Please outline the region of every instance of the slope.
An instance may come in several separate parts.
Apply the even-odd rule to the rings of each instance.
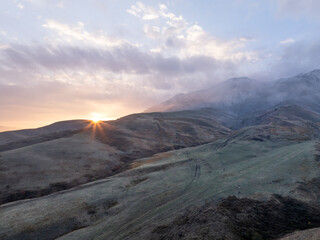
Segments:
[[[164,226],[169,226],[177,214],[182,214],[189,206],[200,206],[207,201],[219,202],[231,195],[239,197],[248,197],[257,201],[267,201],[275,194],[301,201],[305,204],[319,204],[318,190],[311,187],[307,183],[318,177],[320,172],[317,154],[318,143],[315,139],[295,140],[296,133],[283,132],[283,128],[278,128],[274,131],[266,132],[266,136],[261,136],[260,126],[248,128],[229,137],[201,146],[173,151],[134,161],[131,169],[111,177],[80,186],[76,188],[35,199],[5,204],[0,207],[0,238],[5,239],[32,239],[36,238],[57,239],[149,239],[164,236],[168,236]],[[285,229],[280,230],[279,235],[283,234]],[[256,141],[257,133],[261,139]],[[310,226],[316,227],[316,223]]]
[[[36,139],[38,137],[42,135],[46,135],[50,136],[50,134],[56,134],[62,132],[78,130],[87,126],[91,123],[87,120],[71,120],[69,121],[65,121],[57,122],[47,126],[34,129],[30,129],[11,131],[1,132],[0,135],[0,145],[3,145],[14,142],[18,142],[22,143],[24,141],[23,140],[32,138]]]
[[[115,121],[92,124],[79,130],[51,133],[52,139],[48,138],[48,134],[38,135],[36,142],[33,138],[23,139],[24,146],[19,145],[15,142],[0,146],[1,151],[0,156],[0,203],[9,202],[24,199],[38,197],[69,188],[88,182],[113,175],[126,169],[132,160],[165,151],[198,145],[216,140],[229,134],[230,130],[219,123],[229,120],[229,115],[210,109],[202,110],[171,113],[147,114],[137,114],[128,116]]]

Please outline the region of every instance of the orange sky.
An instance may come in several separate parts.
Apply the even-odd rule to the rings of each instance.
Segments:
[[[5,120],[1,121],[0,127],[0,131],[12,130],[41,127],[52,123],[58,121],[77,119],[88,119],[113,120],[129,114],[143,111],[145,109],[132,108],[128,109],[123,106],[119,105],[114,105],[112,106],[106,106],[99,109],[98,107],[94,108],[93,107],[94,111],[90,112],[91,109],[85,109],[87,108],[79,109],[74,109],[77,111],[70,111],[70,112],[59,109],[41,109],[40,112],[38,108],[33,109],[31,108],[13,108],[12,111],[8,111],[9,117]],[[14,111],[18,109],[22,109],[19,111]],[[29,114],[25,114],[26,111]],[[83,110],[83,112],[80,111]]]
[[[80,119],[89,119],[95,116],[104,119],[115,119],[128,114],[139,112],[179,94],[207,88],[232,77],[248,77],[261,80],[272,80],[319,68],[320,39],[319,26],[320,1],[283,0],[257,1],[248,0],[176,1],[133,1],[129,0],[115,1],[70,0],[66,1],[29,0],[1,1],[0,22],[0,132],[3,127],[16,128],[31,128],[38,127],[61,120]]]

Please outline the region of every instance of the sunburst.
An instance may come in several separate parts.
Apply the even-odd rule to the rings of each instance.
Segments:
[[[100,118],[95,117],[90,119],[93,123],[98,123],[102,121]]]

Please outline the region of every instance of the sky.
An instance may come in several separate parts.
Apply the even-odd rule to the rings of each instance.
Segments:
[[[40,127],[58,121],[72,119],[115,119],[125,115],[142,111],[179,93],[184,93],[210,87],[229,78],[246,76],[259,80],[269,81],[320,68],[320,0],[173,0],[169,1],[91,0],[1,0],[0,17],[0,130]]]

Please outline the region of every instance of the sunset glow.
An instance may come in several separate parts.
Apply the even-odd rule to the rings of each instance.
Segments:
[[[92,113],[90,113],[90,115],[89,120],[90,120],[94,123],[100,123],[98,122],[109,120],[104,113],[94,112]]]
[[[92,122],[97,123],[101,121],[102,120],[98,118],[94,118],[90,120],[92,120]]]
[[[264,80],[274,80],[280,77],[293,75],[318,68],[320,47],[319,18],[320,1],[278,0],[262,1],[258,4],[253,0],[200,1],[128,1],[88,1],[65,0],[57,1],[33,0],[1,1],[0,54],[0,130],[34,128],[69,119],[89,119],[93,121],[114,119],[133,113],[141,112],[178,94],[210,87],[229,78],[241,76]],[[99,116],[92,116],[91,112],[98,112]]]

